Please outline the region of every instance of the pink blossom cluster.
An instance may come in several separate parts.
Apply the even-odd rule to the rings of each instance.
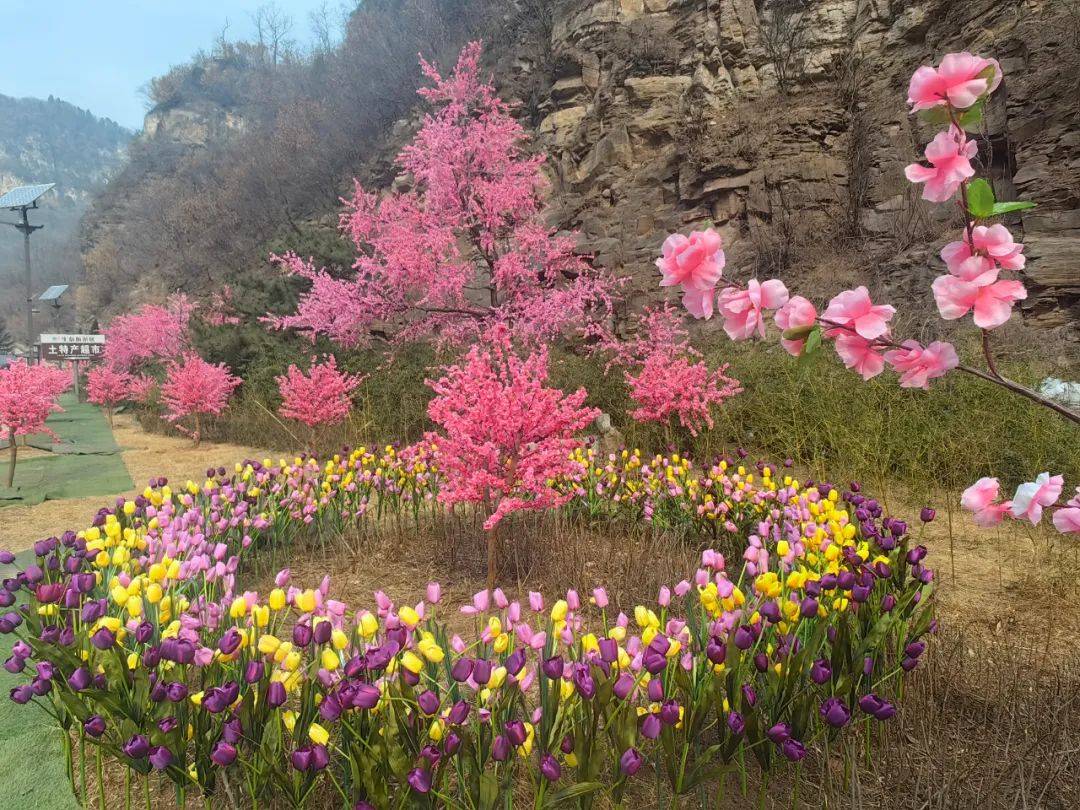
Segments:
[[[344,278],[291,254],[274,258],[286,272],[309,282],[294,314],[265,319],[279,328],[292,328],[311,337],[324,335],[347,347],[367,342],[373,330],[392,331],[397,342],[433,337],[446,344],[465,345],[497,323],[508,327],[516,338],[534,342],[551,338],[610,308],[612,282],[593,271],[574,250],[575,237],[555,235],[545,224],[541,202],[543,157],[525,152],[526,133],[480,72],[481,44],[473,42],[464,48],[452,73],[444,78],[431,64],[422,61],[423,74],[431,81],[419,94],[435,108],[426,115],[413,143],[402,151],[397,161],[412,187],[378,196],[357,184],[341,218],[341,230],[356,246],[355,274]]]
[[[165,305],[147,305],[134,312],[116,317],[103,331],[106,338],[104,357],[105,362],[121,371],[133,372],[148,363],[166,362],[180,356],[190,346],[189,322],[195,307],[183,293],[177,293],[169,298]]]
[[[638,406],[630,414],[636,420],[668,424],[673,416],[693,435],[713,426],[712,409],[743,390],[738,381],[727,375],[729,364],[723,364],[711,371],[699,352],[690,345],[689,335],[676,310],[666,307],[646,309],[638,319],[638,334],[633,338],[621,341],[611,337],[604,338],[603,348],[612,351],[612,363],[622,367],[631,397]]]
[[[440,379],[428,383],[436,395],[427,408],[430,417],[442,430],[430,438],[437,447],[443,483],[438,499],[447,504],[463,502],[487,504],[489,512],[484,528],[491,529],[513,511],[547,509],[561,504],[569,497],[554,489],[554,481],[573,469],[570,453],[578,443],[573,434],[587,426],[600,412],[584,406],[587,393],[583,388],[569,394],[545,385],[548,377],[548,351],[541,346],[523,358],[515,354],[508,331],[498,327],[484,342],[473,347],[461,363],[448,367]]]
[[[88,401],[108,408],[112,408],[124,401],[131,398],[132,386],[136,378],[128,372],[118,369],[109,363],[102,363],[94,366],[88,371],[86,389]]]
[[[364,377],[350,375],[338,369],[335,356],[331,355],[322,362],[313,357],[307,374],[294,364],[290,365],[285,374],[275,378],[282,398],[279,414],[285,418],[294,419],[310,427],[340,423],[347,417],[352,407],[351,396]]]
[[[161,388],[162,400],[166,410],[166,419],[174,423],[188,416],[194,416],[194,428],[189,432],[197,444],[201,437],[200,415],[218,415],[224,410],[233,391],[242,382],[239,378],[232,376],[225,364],[211,364],[193,352],[185,352],[180,359],[168,363],[166,379]]]
[[[0,439],[12,441],[14,436],[44,433],[55,436],[45,423],[50,413],[63,411],[57,401],[60,394],[70,386],[71,380],[68,373],[48,363],[31,365],[19,360],[0,370]]]

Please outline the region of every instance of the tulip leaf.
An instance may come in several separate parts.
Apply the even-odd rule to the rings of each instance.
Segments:
[[[1035,207],[1036,203],[1029,201],[1013,201],[1009,202],[998,202],[993,205],[993,216],[999,216],[1023,210],[1028,210]]]
[[[596,792],[602,788],[604,784],[594,781],[592,782],[582,782],[566,788],[548,796],[544,803],[543,807],[559,807],[569,800]]]
[[[971,216],[977,219],[985,219],[995,215],[995,196],[992,188],[987,180],[980,178],[969,184],[967,191],[967,198],[968,210]]]

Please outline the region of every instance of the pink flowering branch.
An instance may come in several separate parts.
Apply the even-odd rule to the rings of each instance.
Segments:
[[[117,317],[103,330],[106,340],[104,355],[105,362],[120,371],[133,372],[151,363],[164,363],[179,357],[190,345],[189,325],[194,306],[183,293],[179,293],[170,297],[166,305],[147,305],[134,312]]]
[[[315,431],[318,427],[339,424],[347,418],[352,408],[352,396],[365,377],[349,375],[338,369],[335,357],[331,355],[320,363],[313,357],[307,374],[294,364],[289,366],[285,374],[275,378],[282,398],[282,403],[278,412],[283,418],[297,420],[311,429],[313,443]]]
[[[745,285],[729,283],[716,295],[724,265],[719,236],[710,231],[668,238],[657,263],[662,275],[661,286],[681,286],[684,304],[693,317],[710,318],[715,310],[722,316],[726,333],[735,341],[764,336],[769,311],[782,333],[781,344],[794,356],[815,352],[824,339],[831,340],[844,365],[869,380],[889,366],[899,375],[901,387],[928,388],[929,382],[955,369],[1012,391],[1080,425],[1079,413],[1002,375],[991,350],[990,331],[1008,322],[1015,304],[1028,296],[1021,280],[1001,276],[1024,269],[1023,248],[1004,225],[991,220],[1033,206],[1031,202],[997,202],[990,182],[976,177],[971,161],[977,154],[977,142],[968,138],[966,129],[981,119],[984,102],[1002,81],[1001,69],[997,61],[965,53],[947,54],[937,68],[921,66],[912,77],[907,98],[912,110],[935,122],[947,125],[925,148],[926,164],[910,164],[904,172],[911,182],[923,185],[923,199],[944,203],[956,197],[965,221],[960,239],[945,245],[940,254],[948,272],[933,281],[932,290],[941,318],[954,321],[970,314],[980,331],[985,368],[962,364],[953,345],[938,340],[925,347],[915,340],[894,339],[889,326],[896,309],[872,302],[865,286],[843,291],[832,299],[821,314],[807,298],[790,295],[781,281],[752,279]]]
[[[125,371],[119,370],[107,362],[93,366],[87,374],[87,399],[92,403],[102,406],[106,414],[109,426],[113,427],[113,414],[115,407],[124,401],[130,399],[134,377]]]

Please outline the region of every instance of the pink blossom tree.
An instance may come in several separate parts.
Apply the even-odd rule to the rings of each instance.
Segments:
[[[473,43],[464,48],[451,75],[444,77],[431,64],[422,61],[423,72],[432,84],[419,92],[433,107],[414,140],[398,157],[398,164],[411,180],[411,189],[378,196],[357,185],[341,219],[342,230],[357,247],[356,274],[342,279],[291,253],[275,258],[285,271],[310,282],[294,314],[267,319],[279,328],[292,328],[310,336],[324,335],[347,347],[365,343],[374,327],[393,329],[398,342],[435,336],[440,341],[464,345],[498,323],[508,328],[516,339],[534,342],[558,335],[609,309],[612,281],[594,272],[575,250],[572,236],[556,236],[545,224],[540,196],[545,184],[541,157],[525,153],[525,132],[480,73],[481,44]]]
[[[113,427],[113,413],[116,406],[122,402],[131,398],[132,384],[134,380],[131,374],[117,369],[108,363],[102,363],[94,366],[87,374],[87,399],[92,403],[100,405],[105,411],[109,425]]]
[[[702,355],[690,343],[689,335],[676,309],[666,306],[659,308],[648,308],[638,317],[637,334],[629,340],[620,340],[608,335],[602,336],[601,347],[611,353],[610,365],[621,367],[631,396],[637,407],[630,414],[636,420],[670,426],[674,418],[695,437],[700,430],[713,427],[712,409],[743,390],[737,380],[727,375],[728,363],[710,370]]]
[[[186,352],[179,360],[171,361],[167,367],[166,379],[161,388],[162,401],[166,409],[166,420],[175,423],[189,416],[193,418],[193,425],[190,431],[178,426],[180,430],[192,436],[195,446],[199,446],[201,438],[201,418],[204,414],[217,415],[224,410],[233,391],[242,380],[231,375],[225,364],[212,364],[191,352]]]
[[[658,261],[664,286],[682,286],[686,308],[693,317],[708,318],[718,308],[729,336],[736,340],[765,335],[765,317],[771,311],[786,350],[795,356],[815,352],[824,340],[831,340],[844,365],[869,380],[889,367],[898,374],[901,387],[922,388],[955,369],[999,386],[1050,409],[1079,425],[1080,414],[1002,375],[993,352],[991,332],[1009,321],[1015,304],[1028,296],[1021,279],[1003,276],[1024,269],[1023,245],[1015,241],[1008,228],[996,219],[1034,206],[1028,201],[999,202],[989,181],[975,177],[976,140],[968,138],[968,131],[982,120],[983,105],[1003,79],[998,61],[964,52],[945,55],[938,67],[922,66],[912,76],[907,97],[912,109],[928,121],[947,126],[925,147],[926,164],[910,164],[904,173],[911,182],[923,185],[923,199],[941,204],[954,199],[965,223],[958,239],[945,245],[940,254],[947,270],[930,285],[940,317],[957,321],[969,315],[980,332],[984,368],[962,363],[952,344],[936,340],[925,346],[915,340],[895,337],[890,326],[896,308],[873,302],[865,286],[843,291],[831,299],[821,314],[809,299],[790,295],[780,280],[728,282],[714,301],[724,265],[710,260],[713,242],[670,236]],[[1053,523],[1062,532],[1080,532],[1080,492],[1062,507],[1056,503],[1064,487],[1061,477],[1042,472],[1035,481],[1022,484],[1011,501],[1000,501],[998,479],[984,478],[965,491],[962,505],[975,513],[978,522],[993,523],[1008,515],[1038,524],[1045,509],[1054,511]]]
[[[558,506],[566,499],[551,486],[551,480],[571,471],[570,453],[577,443],[573,434],[587,426],[600,411],[583,406],[588,393],[582,388],[568,395],[545,385],[548,377],[548,351],[541,346],[522,359],[513,350],[508,329],[496,329],[489,340],[472,348],[461,363],[448,367],[440,379],[428,382],[436,395],[427,408],[429,416],[443,431],[431,437],[438,449],[438,464],[445,481],[438,496],[445,504],[466,503],[481,504],[486,511],[488,589],[493,590],[497,563],[497,526],[504,517],[519,510],[542,510]]]
[[[331,355],[320,363],[313,356],[309,370],[306,374],[295,364],[290,365],[285,374],[275,378],[282,398],[282,403],[278,412],[282,417],[299,421],[311,430],[313,443],[317,428],[340,423],[346,419],[352,408],[352,395],[365,377],[349,375],[338,369],[335,356]]]
[[[106,338],[104,360],[119,371],[134,372],[149,363],[164,363],[177,358],[189,348],[190,340],[189,325],[194,306],[184,294],[179,293],[170,297],[165,305],[147,305],[134,312],[116,317],[103,331]]]
[[[23,361],[18,361],[0,370],[0,439],[6,439],[9,447],[9,465],[7,475],[7,487],[13,486],[17,456],[17,437],[40,433],[56,436],[46,425],[46,419],[51,413],[63,411],[57,401],[58,395],[71,384],[65,372],[48,364],[29,365]]]

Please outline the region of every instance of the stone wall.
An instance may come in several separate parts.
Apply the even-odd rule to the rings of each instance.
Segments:
[[[583,233],[582,249],[595,255],[595,263],[633,274],[639,301],[656,297],[653,260],[666,233],[713,223],[723,233],[733,271],[773,272],[823,293],[855,281],[924,301],[930,307],[928,281],[940,271],[935,249],[961,220],[952,209],[924,204],[901,174],[935,131],[906,114],[906,83],[914,68],[951,50],[969,49],[1000,58],[1006,78],[988,110],[980,158],[989,169],[1000,198],[1029,197],[1040,206],[1010,223],[1028,243],[1028,319],[1046,327],[1080,323],[1080,5],[1070,0],[570,0],[555,0],[548,95],[538,115],[540,146],[549,153],[554,223]]]

